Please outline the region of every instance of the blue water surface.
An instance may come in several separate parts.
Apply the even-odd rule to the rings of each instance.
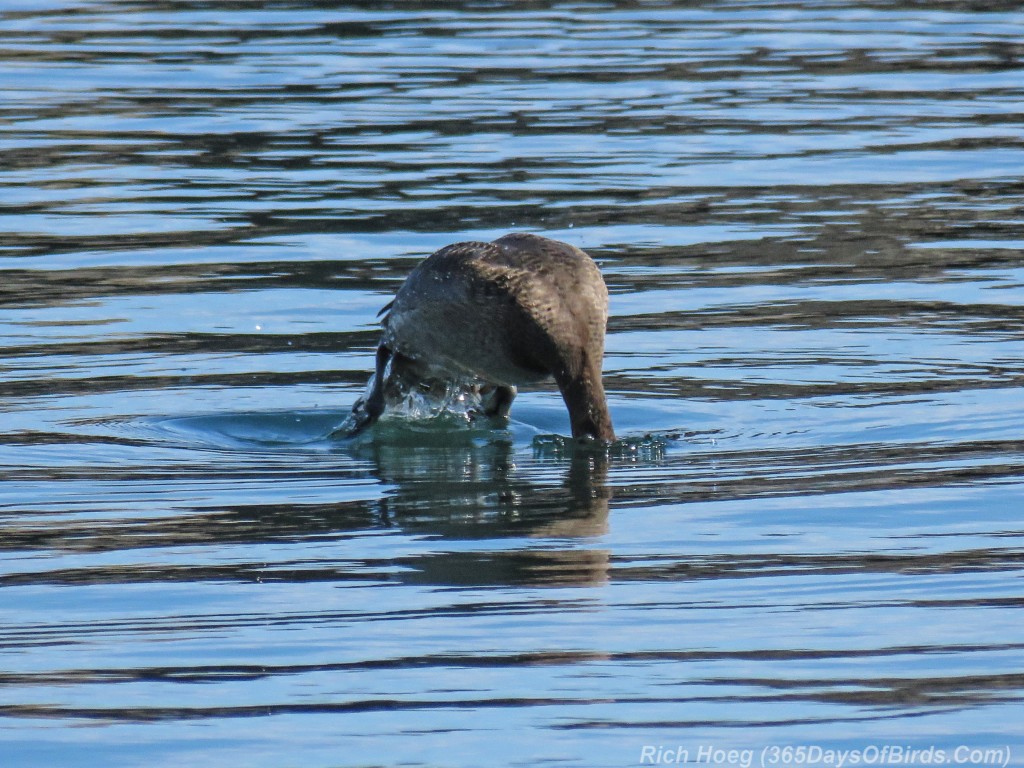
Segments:
[[[1015,4],[880,2],[570,3],[30,2],[0,1],[0,750],[9,766],[580,766],[665,764],[786,765],[895,764],[1024,765],[1024,196],[1024,20]],[[612,295],[604,379],[621,444],[609,452],[573,450],[564,405],[550,384],[519,394],[508,426],[390,420],[352,444],[328,438],[365,386],[379,332],[375,316],[420,258],[455,240],[490,240],[510,231],[538,232],[582,247],[598,261]]]

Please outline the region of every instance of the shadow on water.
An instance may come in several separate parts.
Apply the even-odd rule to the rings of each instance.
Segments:
[[[341,464],[353,461],[363,462],[386,492],[375,511],[376,524],[442,533],[448,525],[454,538],[533,534],[575,537],[597,536],[606,529],[609,493],[607,486],[608,465],[619,457],[655,459],[663,453],[668,440],[648,436],[625,440],[613,446],[591,447],[575,445],[572,440],[555,435],[536,436],[527,450],[511,430],[466,425],[444,417],[417,422],[386,419],[356,441],[327,438],[344,413],[319,412],[222,414],[148,421],[147,428],[186,441],[187,450],[208,450],[253,456],[272,455],[301,463],[304,454],[317,457],[321,464],[336,457]],[[535,469],[542,466],[541,482],[532,482],[520,466],[525,462]]]
[[[607,578],[608,551],[579,540],[595,538],[607,532],[610,492],[607,484],[608,456],[579,450],[564,460],[546,458],[546,482],[538,482],[517,466],[517,452],[511,440],[501,437],[479,444],[470,439],[411,447],[401,442],[379,441],[367,447],[380,481],[392,489],[379,501],[380,522],[414,535],[461,543],[454,552],[442,545],[436,553],[421,554],[405,563],[412,569],[400,578],[404,581],[456,586],[481,585],[529,585],[560,586],[602,583]],[[484,548],[464,546],[463,542],[525,537],[546,539],[544,547],[499,546],[494,541]]]
[[[659,457],[668,441],[651,437],[624,441],[615,449],[581,449],[565,438],[547,436],[525,445],[508,430],[454,428],[442,418],[429,423],[382,422],[355,442],[325,439],[344,414],[327,412],[216,414],[111,425],[133,445],[163,446],[206,458],[187,470],[208,484],[224,485],[213,506],[195,505],[162,519],[121,520],[99,533],[76,527],[10,534],[8,547],[71,549],[82,552],[118,551],[139,547],[172,547],[212,541],[219,546],[343,538],[374,530],[459,545],[406,557],[386,557],[370,568],[341,571],[310,562],[308,568],[280,563],[269,572],[264,564],[166,566],[158,563],[132,568],[50,571],[45,576],[48,583],[92,583],[212,579],[288,581],[364,579],[371,575],[384,581],[455,586],[524,584],[559,586],[601,583],[606,578],[607,552],[585,542],[607,533],[610,492],[607,480],[610,465]],[[253,479],[272,484],[276,475],[290,486],[321,485],[343,490],[357,481],[364,491],[359,499],[302,503],[291,493],[283,503],[232,502],[231,484]],[[368,477],[382,490],[376,500],[364,492]],[[545,539],[543,547],[521,547],[518,539]],[[154,468],[135,479],[157,482],[160,473]],[[8,584],[33,582],[33,575],[3,579]],[[465,544],[475,541],[490,541],[481,551]],[[168,478],[178,476],[169,466]]]

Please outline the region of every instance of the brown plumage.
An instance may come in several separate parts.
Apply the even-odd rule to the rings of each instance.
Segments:
[[[351,418],[339,431],[353,436],[375,422],[389,401],[389,394],[411,381],[478,380],[490,397],[487,414],[506,416],[517,387],[554,377],[568,409],[574,437],[614,441],[614,433],[606,402],[601,373],[609,296],[597,266],[587,254],[571,245],[530,234],[509,234],[491,243],[469,242],[448,245],[421,262],[409,275],[391,303],[382,310],[384,334],[377,351],[376,372],[367,395],[355,404]]]

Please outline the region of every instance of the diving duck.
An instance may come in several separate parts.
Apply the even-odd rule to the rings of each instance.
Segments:
[[[519,387],[554,378],[568,410],[573,438],[611,442],[615,437],[601,378],[608,310],[608,292],[597,265],[587,253],[571,245],[532,234],[512,233],[491,242],[460,242],[438,250],[413,269],[391,302],[381,310],[383,334],[376,352],[375,371],[364,395],[354,404],[351,415],[335,434],[352,438],[376,422],[388,405],[416,386],[427,388],[435,382],[470,381],[481,396],[486,416],[506,417]]]

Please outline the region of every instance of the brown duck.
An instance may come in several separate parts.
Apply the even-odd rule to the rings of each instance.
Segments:
[[[381,311],[384,332],[376,353],[376,370],[365,395],[355,403],[351,415],[335,434],[352,437],[376,422],[387,405],[415,386],[429,389],[432,383],[473,380],[484,399],[484,412],[490,416],[506,416],[519,386],[554,378],[568,409],[573,437],[612,441],[615,437],[602,382],[602,367],[609,294],[596,264],[585,252],[568,244],[530,234],[507,234],[491,243],[465,242],[446,246],[422,261],[409,275],[392,301]]]

